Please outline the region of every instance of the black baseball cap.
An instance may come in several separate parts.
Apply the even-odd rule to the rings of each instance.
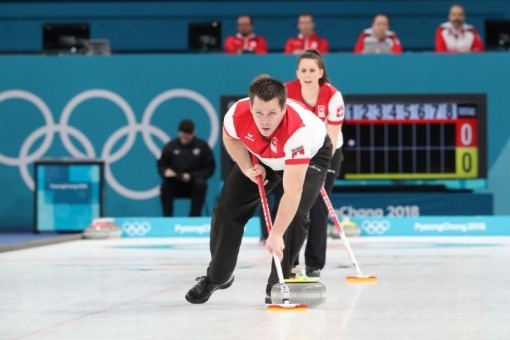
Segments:
[[[186,120],[182,120],[179,124],[178,131],[190,134],[194,132],[195,128],[194,124],[191,120],[185,119]]]

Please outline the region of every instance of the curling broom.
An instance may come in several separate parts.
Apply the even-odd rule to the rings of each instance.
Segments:
[[[345,234],[342,228],[335,211],[334,210],[330,200],[324,187],[322,187],[320,192],[325,204],[334,223],[335,227],[339,233],[340,237],[342,240],[346,249],[347,249],[356,271],[356,275],[351,275],[346,277],[346,281],[350,283],[374,283],[378,280],[376,276],[370,275],[363,275],[359,265],[355,258],[352,250]]]
[[[290,292],[289,288],[285,282],[282,269],[280,260],[273,251],[272,257],[273,256],[274,261],[278,277],[279,283],[280,292],[283,299],[283,304],[268,304],[266,307],[268,311],[291,311],[308,310],[308,305],[304,304],[292,304],[290,301]],[[257,181],[261,202],[261,203],[268,232],[270,232],[272,228],[272,223],[268,205],[267,199],[263,182],[262,176],[257,176]]]

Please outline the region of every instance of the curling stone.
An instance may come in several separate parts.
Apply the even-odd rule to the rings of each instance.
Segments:
[[[114,218],[99,218],[93,220],[90,226],[84,230],[83,235],[85,239],[112,239],[121,237],[122,231],[114,222]]]
[[[293,304],[302,304],[310,306],[316,306],[322,303],[326,300],[326,287],[317,279],[308,277],[303,274],[298,274],[294,279],[286,279],[285,282],[289,289],[290,293],[290,302]],[[272,287],[271,296],[272,303],[282,303],[283,299],[280,289],[279,282]]]

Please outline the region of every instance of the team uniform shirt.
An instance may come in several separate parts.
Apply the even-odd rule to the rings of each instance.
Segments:
[[[480,52],[485,50],[482,40],[476,29],[472,26],[467,24],[463,24],[460,30],[455,30],[453,26],[450,22],[445,22],[438,27],[436,31],[435,42],[435,48],[436,52],[449,52],[453,53],[462,52]]]
[[[342,94],[335,87],[328,83],[326,83],[320,86],[319,95],[316,104],[313,108],[307,104],[301,94],[301,83],[298,79],[285,83],[288,98],[296,100],[302,103],[305,107],[311,111],[326,124],[337,125],[342,125],[344,120],[344,103]],[[336,149],[340,148],[343,144],[343,137],[341,129],[340,130],[337,139]]]
[[[354,49],[354,53],[358,54],[367,53],[391,53],[395,54],[402,53],[403,49],[401,44],[395,32],[391,31],[387,31],[384,39],[380,40],[374,36],[372,28],[366,28],[360,35],[357,41]]]
[[[264,37],[251,34],[249,36],[245,37],[238,33],[235,35],[231,36],[226,39],[225,44],[225,52],[229,54],[249,53],[262,54],[266,54],[268,51],[267,43]]]
[[[286,165],[309,164],[311,159],[323,145],[327,133],[323,122],[300,103],[291,99],[287,99],[286,113],[273,135],[268,138],[261,135],[256,125],[250,109],[249,97],[238,101],[229,109],[224,118],[223,127],[224,131],[232,138],[240,140],[252,154],[258,157],[260,161],[275,171],[282,171]]]
[[[308,37],[306,37],[301,34],[300,33],[297,37],[289,38],[286,43],[284,51],[285,54],[299,54],[303,52],[308,49],[314,49],[318,51],[323,54],[325,53],[329,53],[329,44],[326,39],[322,38],[315,34],[313,34]]]

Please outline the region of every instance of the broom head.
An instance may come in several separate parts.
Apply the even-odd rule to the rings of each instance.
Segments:
[[[352,275],[346,277],[346,282],[349,283],[377,283],[378,279],[376,276],[370,275]]]
[[[298,304],[284,303],[282,304],[270,304],[266,305],[267,311],[285,312],[288,311],[307,311],[308,309],[308,305],[304,304]]]

